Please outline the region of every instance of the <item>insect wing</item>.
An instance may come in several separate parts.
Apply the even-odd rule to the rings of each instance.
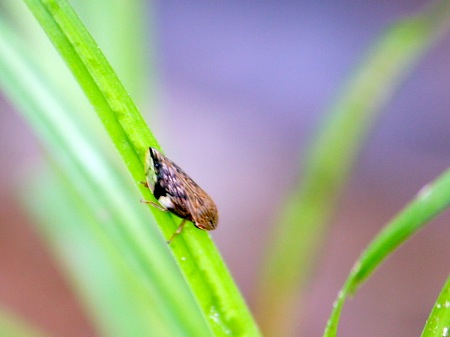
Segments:
[[[217,226],[218,218],[217,209],[212,199],[178,166],[166,157],[153,148],[149,148],[146,159],[146,178],[148,186],[159,203],[167,209],[182,218],[194,222],[197,227],[206,230],[212,230]]]
[[[206,230],[211,230],[216,228],[218,220],[218,214],[216,206],[210,196],[181,169],[178,167],[178,178],[185,191],[186,197],[185,206],[191,215],[194,222],[197,227]]]
[[[186,204],[187,200],[188,200],[187,191],[184,184],[186,175],[177,165],[161,154],[154,149],[150,147],[148,160],[149,166],[149,174],[147,177],[149,187],[157,200],[170,211],[182,218],[192,221],[192,216],[190,211]]]

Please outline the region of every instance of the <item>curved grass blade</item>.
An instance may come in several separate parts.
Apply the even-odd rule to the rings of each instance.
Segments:
[[[152,38],[152,29],[147,29],[151,8],[146,1],[140,0],[125,1],[121,0],[99,0],[94,2],[90,1],[75,0],[70,3],[78,9],[78,13],[84,18],[86,26],[90,27],[91,32],[102,46],[103,51],[127,88],[132,97],[140,103],[152,102],[153,95],[149,93],[148,87],[153,84],[153,76],[143,76],[143,74],[154,73],[151,50],[148,45]],[[48,72],[49,76],[70,93],[71,104],[77,106],[81,102],[80,111],[89,110],[89,103],[83,98],[83,93],[77,88],[73,89],[73,81],[67,81],[69,71],[32,15],[22,1],[12,0],[2,0],[2,14],[9,18],[26,38],[29,45],[40,57],[37,61],[40,66]]]
[[[123,258],[123,253],[109,236],[98,224],[103,216],[91,202],[77,191],[71,179],[64,178],[62,174],[55,168],[34,175],[34,180],[25,179],[26,187],[22,191],[22,196],[35,219],[39,222],[45,237],[55,252],[71,279],[79,299],[81,299],[94,322],[97,329],[102,335],[118,337],[146,335],[153,336],[190,336],[194,334],[206,334],[205,330],[189,329],[183,321],[182,315],[186,316],[184,311],[176,315],[177,311],[167,298],[161,298],[160,294],[161,290],[145,280],[135,269],[130,259]],[[183,310],[191,310],[188,306]]]
[[[102,325],[108,327],[117,327],[111,335],[118,336],[120,331],[126,331],[125,327],[119,328],[122,322],[145,334],[167,335],[156,329],[163,325],[165,331],[173,331],[168,335],[208,335],[208,329],[188,289],[156,228],[149,227],[151,220],[143,207],[136,201],[138,197],[136,192],[98,145],[98,135],[93,136],[91,131],[75,111],[71,110],[70,105],[55,98],[63,96],[50,83],[45,74],[25,56],[29,54],[25,48],[19,48],[12,34],[0,19],[0,83],[12,101],[18,106],[25,117],[45,142],[49,151],[78,194],[78,203],[83,202],[84,206],[79,208],[88,220],[78,225],[72,221],[76,218],[68,214],[69,219],[60,221],[67,225],[73,224],[69,234],[67,227],[62,226],[70,236],[48,236],[59,241],[68,240],[67,247],[71,247],[72,238],[79,237],[85,233],[84,225],[97,240],[97,246],[107,258],[107,262],[116,270],[117,282],[126,280],[129,288],[132,283],[131,299],[118,292],[112,300],[117,305],[105,306],[101,316],[109,318]],[[100,291],[90,291],[90,303],[105,303],[105,298]],[[92,287],[96,287],[95,279],[81,269],[81,274],[76,275],[86,283],[93,282]],[[48,214],[58,214],[60,219],[65,219],[63,207],[56,207]],[[98,262],[97,266],[91,269],[105,270],[101,258],[91,258],[90,263]],[[82,244],[73,247],[72,254],[85,254],[84,247]],[[141,325],[132,319],[144,316],[143,311],[148,318],[141,320]],[[124,308],[130,305],[129,315],[123,315]],[[35,200],[42,201],[44,193]],[[149,327],[151,321],[160,322]],[[86,245],[93,239],[86,238]],[[112,286],[113,282],[108,282],[107,287]],[[110,324],[109,319],[113,320],[115,324]],[[123,336],[131,335],[124,332]],[[120,304],[121,298],[125,302]]]
[[[289,335],[298,319],[298,289],[303,289],[309,279],[319,251],[325,237],[326,225],[341,189],[348,177],[362,144],[383,106],[388,102],[412,67],[448,27],[450,20],[450,2],[443,1],[417,15],[401,20],[386,31],[371,49],[363,63],[357,69],[330,110],[305,163],[304,175],[301,185],[285,200],[274,230],[273,238],[267,251],[267,257],[262,269],[261,285],[256,295],[257,303],[257,316],[260,320],[262,330],[269,336],[280,336]]]
[[[151,146],[159,150],[160,148],[137,109],[93,39],[67,2],[62,0],[24,0],[72,71],[97,112],[129,171],[136,185],[140,187],[140,191],[145,200],[154,200],[148,190],[140,186],[144,170],[143,162],[146,149]],[[216,336],[229,335],[258,336],[259,332],[246,305],[208,234],[188,227],[181,238],[169,246],[176,260],[191,289],[211,330]],[[167,238],[176,228],[179,222],[173,216],[151,209],[161,231]]]
[[[414,200],[401,212],[391,221],[387,225],[368,246],[355,264],[351,272],[337,298],[334,305],[333,310],[324,333],[324,337],[332,337],[336,336],[339,319],[342,308],[345,301],[350,295],[354,294],[359,287],[371,274],[391,252],[420,229],[426,225],[431,219],[450,206],[450,170],[448,170],[434,181],[421,189]]]
[[[450,278],[448,278],[434,306],[421,335],[421,337],[446,337],[450,336]]]
[[[34,327],[32,327],[27,323],[23,321],[15,315],[3,308],[0,308],[0,336],[5,337],[41,337],[50,336],[40,332]]]

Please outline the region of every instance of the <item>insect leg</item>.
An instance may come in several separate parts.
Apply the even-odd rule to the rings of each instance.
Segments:
[[[160,205],[157,204],[151,201],[149,201],[141,199],[140,202],[143,203],[148,204],[162,211],[167,212],[168,212],[168,210]]]
[[[176,231],[175,231],[167,242],[169,244],[171,243],[175,236],[181,233],[186,222],[186,221],[187,220],[183,219]]]

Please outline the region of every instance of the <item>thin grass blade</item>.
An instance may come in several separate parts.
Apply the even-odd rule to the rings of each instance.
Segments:
[[[64,178],[64,174],[53,167],[36,173],[34,168],[34,177],[39,179],[23,179],[26,186],[22,191],[22,197],[34,218],[39,222],[45,239],[60,261],[63,268],[70,277],[71,282],[78,296],[101,335],[119,337],[144,335],[165,337],[178,336],[189,336],[200,333],[205,335],[205,331],[189,329],[168,299],[160,296],[160,290],[136,271],[130,260],[123,257],[123,253],[105,231],[98,225],[104,216],[84,195],[79,195],[71,180]]]
[[[57,163],[78,194],[78,202],[85,203],[80,212],[89,219],[93,218],[98,221],[88,221],[78,224],[70,220],[76,217],[64,215],[63,207],[53,208],[54,220],[58,219],[65,224],[74,224],[66,240],[81,236],[84,232],[76,234],[85,224],[93,235],[100,232],[103,236],[97,235],[97,246],[103,248],[103,254],[107,256],[109,264],[116,268],[116,276],[122,280],[132,280],[134,297],[126,301],[133,303],[137,317],[143,317],[142,311],[148,316],[143,326],[135,324],[134,329],[140,329],[145,335],[149,327],[154,334],[162,333],[153,329],[164,324],[167,330],[181,336],[203,335],[208,336],[208,329],[189,290],[159,233],[152,223],[151,217],[138,201],[139,197],[134,188],[99,144],[98,137],[69,105],[60,98],[64,95],[55,88],[47,77],[32,61],[30,56],[31,52],[24,47],[20,48],[17,40],[1,19],[0,21],[0,84],[10,98],[19,108],[28,122],[44,142],[55,163]],[[109,319],[115,316],[114,322],[116,326],[125,320],[132,321],[133,315],[123,315],[123,309],[127,304],[103,307]],[[97,280],[80,269],[78,277],[95,287]],[[105,303],[101,293],[93,291],[90,298],[91,303]],[[66,245],[73,248],[72,255],[83,254],[84,245]],[[95,270],[103,270],[103,260],[92,258],[90,263],[99,262]],[[157,317],[160,323],[150,327],[147,323],[152,321],[150,314]],[[117,293],[113,299],[117,302],[120,298],[127,299],[124,295]],[[43,202],[45,193],[35,199]],[[56,240],[62,241],[63,237],[48,236]],[[115,336],[120,331],[127,330],[117,328]],[[55,181],[47,186],[59,185]],[[52,202],[48,201],[47,207],[52,207]],[[112,326],[109,321],[103,323]],[[107,282],[106,287],[113,283]]]
[[[331,214],[342,187],[347,180],[362,145],[377,117],[405,78],[424,54],[448,28],[450,20],[450,2],[442,1],[420,13],[406,18],[392,25],[373,46],[364,60],[352,75],[335,102],[326,114],[326,119],[305,161],[303,180],[285,200],[274,230],[262,270],[261,284],[256,294],[257,304],[257,316],[262,323],[262,330],[269,336],[285,336],[291,333],[299,318],[299,302],[298,289],[303,289],[310,278],[318,254],[326,236],[326,224]]]
[[[64,59],[96,110],[133,179],[134,183],[138,187],[145,200],[153,200],[151,194],[140,183],[143,179],[145,150],[150,146],[160,149],[156,140],[148,128],[139,112],[95,42],[68,3],[62,0],[27,0],[25,1]],[[217,336],[233,335],[246,336],[258,336],[259,332],[245,303],[208,234],[188,227],[181,238],[169,246],[200,307],[204,317],[210,328]],[[167,238],[176,229],[179,220],[168,214],[152,209],[153,214],[161,231]]]
[[[342,308],[345,301],[348,297],[356,292],[359,287],[373,272],[381,263],[385,259],[401,244],[426,225],[428,222],[450,206],[450,169],[439,177],[432,183],[428,184],[421,189],[414,200],[390,222],[386,226],[369,245],[355,264],[336,300],[331,315],[324,333],[324,337],[332,337],[336,336],[339,319]]]
[[[450,278],[448,278],[432,310],[422,333],[420,337],[446,337],[450,336]]]
[[[50,335],[45,334],[39,331],[34,327],[32,327],[29,323],[24,321],[16,315],[4,308],[0,308],[0,336],[5,337],[49,337]]]

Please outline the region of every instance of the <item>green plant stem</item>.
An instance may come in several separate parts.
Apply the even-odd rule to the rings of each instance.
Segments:
[[[48,242],[65,269],[65,275],[69,275],[79,299],[85,306],[97,330],[104,336],[159,336],[163,337],[202,335],[209,336],[205,326],[195,326],[200,322],[192,322],[193,317],[201,320],[201,316],[190,307],[194,302],[182,294],[167,294],[170,290],[177,292],[170,284],[177,280],[175,275],[171,275],[169,266],[162,266],[155,272],[136,267],[136,263],[146,263],[129,257],[130,253],[121,247],[121,243],[111,238],[111,235],[100,226],[102,214],[98,210],[100,206],[79,192],[73,183],[72,176],[64,177],[68,172],[50,168],[46,174],[33,174],[39,179],[32,181],[25,181],[27,188],[23,189],[22,196]],[[166,283],[158,278],[158,271],[166,277]],[[186,316],[186,310],[190,310],[193,316]],[[115,221],[108,221],[107,225],[116,225]],[[167,282],[167,277],[172,277],[171,282]],[[183,299],[180,304],[176,302]]]
[[[450,276],[446,282],[435,304],[429,317],[422,333],[421,337],[445,337],[450,335]]]
[[[96,44],[66,0],[24,0],[70,68],[99,116],[145,200],[154,200],[150,193],[140,183],[143,179],[145,150],[150,146],[160,149],[156,140],[148,128],[133,102]],[[252,317],[211,239],[207,233],[187,227],[183,235],[171,244],[170,248],[185,278],[191,289],[212,332],[217,336],[233,335],[238,336],[258,336],[259,332]],[[170,215],[151,208],[152,212],[161,231],[166,238],[176,229],[179,220]]]
[[[16,316],[4,308],[0,308],[0,336],[5,337],[44,337],[49,335],[43,333],[38,331],[35,327],[31,327],[28,323],[26,323]]]
[[[432,183],[428,184],[421,189],[414,200],[387,225],[369,245],[355,264],[336,300],[324,334],[325,337],[332,337],[336,336],[339,319],[342,308],[345,301],[348,297],[356,292],[359,287],[373,272],[389,254],[441,212],[450,206],[450,169],[445,172]]]
[[[42,181],[30,167],[30,175],[25,178],[24,197],[39,219],[50,244],[58,248],[66,269],[70,270],[75,289],[80,290],[81,298],[85,299],[98,327],[108,336],[127,336],[138,334],[164,336],[208,336],[207,326],[200,313],[188,288],[156,227],[149,227],[152,220],[145,208],[138,201],[138,196],[134,187],[117,168],[116,163],[106,157],[106,148],[99,146],[99,134],[90,129],[91,121],[87,122],[77,114],[77,110],[62,99],[65,90],[52,84],[47,72],[43,71],[33,62],[36,55],[20,43],[15,31],[0,18],[0,85],[42,141],[63,174],[66,187],[62,189],[60,181]],[[30,178],[37,178],[47,189],[41,193],[33,194],[31,187],[38,183],[28,182]],[[51,194],[58,188],[65,190],[65,194],[56,197]],[[90,254],[89,243],[94,239],[96,252]],[[79,197],[72,197],[71,190],[75,190]],[[73,256],[77,256],[75,264]]]
[[[400,21],[387,30],[369,52],[366,58],[352,76],[335,103],[327,114],[327,118],[306,158],[303,181],[287,198],[276,222],[274,235],[267,252],[267,258],[262,269],[261,285],[256,295],[257,316],[261,322],[261,327],[267,336],[286,336],[290,334],[299,318],[298,309],[298,289],[304,289],[306,283],[309,279],[319,251],[325,238],[326,224],[333,209],[340,191],[347,179],[355,161],[356,155],[381,109],[390,99],[412,67],[446,29],[449,22],[450,5],[448,1],[441,1],[418,15]]]

